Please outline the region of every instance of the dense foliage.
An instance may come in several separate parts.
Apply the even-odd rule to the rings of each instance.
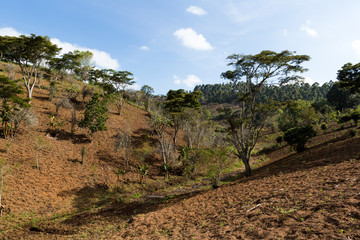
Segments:
[[[318,101],[326,97],[333,84],[331,81],[320,86],[317,82],[311,85],[307,83],[300,83],[281,85],[282,86],[274,85],[264,85],[257,97],[257,102],[264,102],[270,99],[277,101],[282,102],[290,100],[297,100],[299,99],[309,101]],[[203,98],[201,100],[201,104],[216,103],[231,103],[235,102],[238,98],[238,94],[237,90],[245,83],[241,82],[234,84],[232,81],[231,83],[213,84],[209,84],[199,85],[195,86],[194,91],[200,90],[203,94]]]

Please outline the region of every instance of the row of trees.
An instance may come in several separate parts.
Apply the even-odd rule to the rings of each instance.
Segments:
[[[320,86],[317,82],[311,85],[307,83],[299,82],[291,83],[283,85],[272,85],[267,83],[261,88],[259,96],[256,100],[260,102],[265,102],[270,99],[281,102],[292,100],[296,100],[300,99],[308,101],[319,101],[324,98],[325,98],[334,83],[331,81]],[[211,84],[199,85],[195,86],[194,91],[200,90],[203,94],[201,101],[202,104],[219,103],[217,104],[226,103],[231,104],[237,102],[238,98],[237,89],[241,89],[245,82],[238,82],[235,84],[232,82],[228,83],[216,84]]]

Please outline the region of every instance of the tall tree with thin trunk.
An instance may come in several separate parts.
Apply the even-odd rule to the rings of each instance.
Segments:
[[[45,36],[37,36],[33,34],[29,36],[21,35],[20,37],[16,37],[0,36],[0,50],[3,59],[16,63],[20,68],[23,78],[23,82],[27,92],[27,96],[31,99],[33,90],[37,81],[38,73],[38,69],[41,64],[55,56],[60,50],[56,45],[51,43],[49,37]]]
[[[267,50],[258,54],[252,55],[239,55],[237,54],[231,55],[227,58],[230,62],[228,65],[234,68],[234,70],[230,70],[221,74],[222,77],[233,82],[235,86],[241,86],[237,89],[239,96],[239,108],[236,112],[232,112],[229,108],[225,110],[229,125],[229,132],[235,149],[235,153],[239,160],[243,162],[245,166],[245,175],[251,176],[250,157],[251,152],[255,146],[262,130],[264,129],[265,125],[269,120],[275,110],[275,105],[268,102],[264,104],[257,103],[257,98],[262,87],[266,84],[272,84],[268,81],[275,80],[272,83],[284,84],[290,81],[295,81],[302,78],[295,73],[301,73],[307,70],[300,65],[311,58],[306,55],[293,55],[296,53],[285,50],[279,53]],[[245,84],[236,84],[241,81]]]

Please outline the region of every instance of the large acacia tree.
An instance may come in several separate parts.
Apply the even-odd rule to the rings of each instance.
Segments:
[[[311,58],[306,55],[295,55],[295,52],[285,50],[279,53],[267,50],[258,54],[252,55],[241,55],[237,54],[231,55],[227,58],[230,62],[228,65],[235,68],[221,74],[222,77],[233,82],[235,86],[240,86],[237,90],[239,96],[238,100],[239,104],[238,110],[234,112],[229,109],[225,109],[225,111],[229,125],[229,133],[231,136],[232,142],[236,150],[235,155],[245,164],[245,173],[247,176],[251,175],[251,168],[249,163],[251,152],[255,146],[261,132],[275,110],[275,105],[270,102],[259,104],[256,100],[262,87],[268,84],[275,83],[282,84],[302,78],[295,73],[301,73],[307,70],[300,65]],[[244,82],[244,84],[236,84],[239,82]]]
[[[2,59],[16,63],[20,67],[23,78],[23,82],[25,86],[27,92],[27,96],[31,99],[33,90],[37,81],[38,69],[41,64],[55,56],[61,49],[56,46],[57,45],[51,43],[49,37],[45,36],[37,36],[33,34],[29,36],[22,35],[18,37],[0,36],[0,50]]]
[[[349,89],[351,93],[359,93],[360,91],[360,63],[353,65],[350,63],[346,63],[338,72],[337,78],[339,81],[340,87],[344,88]]]

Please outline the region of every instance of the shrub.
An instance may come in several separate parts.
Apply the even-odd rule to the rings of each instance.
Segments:
[[[357,135],[357,131],[355,129],[351,129],[347,131],[346,135],[350,137],[355,137]]]
[[[350,114],[346,114],[342,116],[338,119],[338,123],[340,124],[343,124],[348,122],[352,120],[351,116]]]
[[[284,139],[290,146],[294,147],[297,152],[301,152],[301,151],[305,150],[305,145],[312,137],[316,136],[316,132],[313,127],[314,126],[309,125],[308,126],[300,127],[295,127],[290,129],[286,131],[284,135]]]
[[[233,164],[233,160],[229,155],[230,152],[228,148],[224,147],[211,147],[213,148],[203,149],[200,153],[200,155],[203,160],[203,161],[207,168],[207,176],[210,178],[213,188],[215,188],[219,187],[222,172]]]
[[[321,129],[325,132],[328,128],[327,122],[326,124],[325,122],[321,124]]]
[[[95,132],[107,130],[106,122],[108,118],[107,111],[108,113],[108,109],[105,102],[100,100],[100,96],[98,93],[94,94],[90,101],[86,106],[84,117],[78,124],[80,128],[88,128],[90,133],[90,137],[91,143],[93,139],[93,135]]]
[[[280,144],[283,142],[283,136],[279,136],[276,138],[276,142]]]
[[[354,121],[355,125],[357,125],[360,118],[360,112],[359,110],[355,110],[351,112],[350,115],[351,119]]]

